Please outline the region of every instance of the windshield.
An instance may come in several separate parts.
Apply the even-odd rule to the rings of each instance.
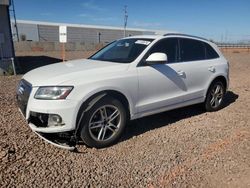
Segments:
[[[153,40],[154,39],[152,39],[132,38],[130,39],[122,39],[114,42],[105,47],[89,58],[90,59],[104,61],[116,62],[121,63],[130,63],[136,59],[141,53]]]

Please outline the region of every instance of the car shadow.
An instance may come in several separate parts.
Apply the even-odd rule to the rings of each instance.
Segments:
[[[182,90],[185,91],[187,91],[187,88],[185,82],[184,84],[183,78],[186,78],[185,72],[181,77],[172,67],[167,64],[157,64],[155,65],[151,65],[152,69],[153,68],[162,74],[170,80],[177,86]]]
[[[46,56],[17,56],[16,59],[16,65],[18,69],[18,74],[24,74],[34,69],[42,66],[49,65],[55,63],[61,62],[63,60],[57,58]]]
[[[122,142],[127,140],[131,138],[145,133],[152,130],[166,126],[172,125],[174,123],[187,118],[205,113],[206,113],[201,104],[198,104],[190,106],[181,108],[149,116],[135,120],[129,122],[125,129],[122,137],[119,142]],[[225,99],[223,104],[222,109],[227,107],[234,103],[239,97],[239,95],[229,90],[225,96]],[[86,151],[82,152],[79,148],[73,151],[80,154],[87,152]],[[83,141],[79,141],[78,144],[81,145],[85,145]]]
[[[142,118],[129,122],[121,139],[120,142],[124,141],[138,135],[144,134],[144,133],[161,127],[170,125],[183,119],[202,114],[207,112],[203,109],[201,104],[196,104],[198,105],[194,105],[169,111],[150,116]],[[225,108],[233,104],[238,98],[240,96],[231,91],[228,91],[226,95],[225,94],[225,98],[222,109],[223,108]]]

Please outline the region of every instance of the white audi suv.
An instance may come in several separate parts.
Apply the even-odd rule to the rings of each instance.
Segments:
[[[87,59],[72,60],[65,63],[59,63],[37,68],[25,74],[18,85],[17,92],[17,103],[20,110],[26,119],[31,129],[41,137],[51,143],[62,148],[73,149],[76,144],[82,141],[88,146],[99,148],[110,146],[119,140],[126,125],[127,121],[169,110],[199,103],[203,103],[206,111],[217,111],[222,107],[223,99],[228,87],[229,79],[229,65],[227,61],[214,43],[202,38],[181,34],[164,34],[166,35],[134,36],[114,41]]]

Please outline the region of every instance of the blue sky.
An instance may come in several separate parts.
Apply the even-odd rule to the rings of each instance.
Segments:
[[[153,0],[146,0],[142,1],[130,0],[60,0],[14,0],[15,2],[16,13],[17,19],[34,20],[56,22],[70,23],[117,26],[123,26],[124,15],[123,11],[124,5],[127,5],[128,13],[128,27],[151,29],[169,30],[196,35],[219,41],[229,41],[250,40],[250,0],[174,0]]]

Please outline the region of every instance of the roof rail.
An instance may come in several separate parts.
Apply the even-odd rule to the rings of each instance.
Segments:
[[[181,36],[192,37],[203,40],[210,41],[208,39],[196,36],[186,34],[176,33],[169,33],[162,35],[165,36],[174,35]]]

